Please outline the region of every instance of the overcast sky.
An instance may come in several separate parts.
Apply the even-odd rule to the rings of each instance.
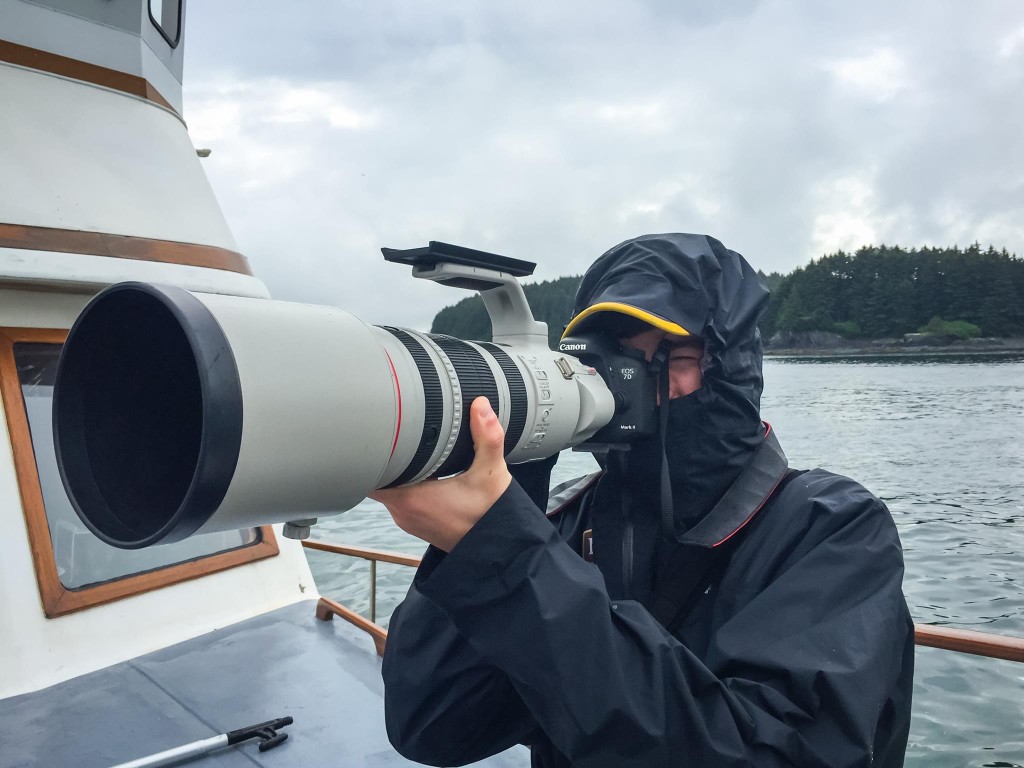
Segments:
[[[1019,2],[708,0],[366,2],[235,2],[195,0],[188,6],[185,33],[185,114],[195,146],[213,148],[204,165],[240,247],[276,298],[338,305],[371,322],[427,328],[436,311],[466,294],[410,278],[407,268],[384,263],[379,247],[416,247],[437,239],[538,262],[537,279],[581,273],[596,256],[623,239],[650,232],[678,231],[711,233],[763,271],[787,271],[827,252],[881,242],[906,246],[990,243],[1024,256],[1024,3]]]

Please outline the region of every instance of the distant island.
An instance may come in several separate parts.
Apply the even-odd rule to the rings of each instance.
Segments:
[[[945,350],[999,351],[1024,349],[1024,260],[1004,249],[984,248],[976,243],[968,247],[903,249],[897,246],[866,246],[853,253],[841,251],[818,258],[788,274],[760,274],[771,290],[771,298],[760,325],[768,353],[883,354]],[[550,344],[554,346],[569,318],[581,276],[570,276],[523,286],[536,318],[548,323]],[[431,331],[469,339],[490,340],[490,322],[479,295],[442,309],[434,319]]]

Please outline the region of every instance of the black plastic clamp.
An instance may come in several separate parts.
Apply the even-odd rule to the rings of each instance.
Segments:
[[[293,723],[293,718],[289,716],[253,725],[233,731],[227,732],[228,745],[233,745],[254,738],[260,738],[259,751],[264,752],[279,745],[288,739],[288,733],[278,733],[277,730]]]

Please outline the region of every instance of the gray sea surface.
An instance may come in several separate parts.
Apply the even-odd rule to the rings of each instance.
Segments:
[[[906,561],[904,591],[916,622],[1024,636],[1024,355],[1007,355],[766,359],[762,415],[773,425],[794,468],[822,467],[857,479],[887,503],[900,530]],[[912,728],[906,764],[914,768],[1024,767],[1024,663],[988,659],[921,647],[917,651]],[[318,525],[313,536],[330,541],[421,555],[424,545],[398,529],[380,505],[367,501],[352,511]],[[319,591],[369,616],[369,567],[366,562],[307,550]],[[381,563],[378,567],[377,617],[383,624],[408,587],[413,570]],[[595,464],[591,456],[565,451],[555,469],[553,482],[593,471]]]

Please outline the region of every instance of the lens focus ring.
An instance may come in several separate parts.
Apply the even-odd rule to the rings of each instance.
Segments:
[[[455,369],[462,392],[462,422],[455,445],[447,459],[433,475],[446,476],[466,469],[472,461],[474,454],[469,415],[470,406],[477,397],[486,396],[496,414],[499,407],[498,389],[492,371],[478,350],[465,342],[449,336],[431,334],[430,337],[451,361]]]
[[[515,447],[522,436],[526,424],[528,407],[527,400],[527,388],[521,372],[519,368],[508,354],[498,345],[491,343],[481,343],[480,346],[488,351],[495,359],[502,371],[508,384],[510,399],[509,418],[504,445],[504,452],[507,456]]]

